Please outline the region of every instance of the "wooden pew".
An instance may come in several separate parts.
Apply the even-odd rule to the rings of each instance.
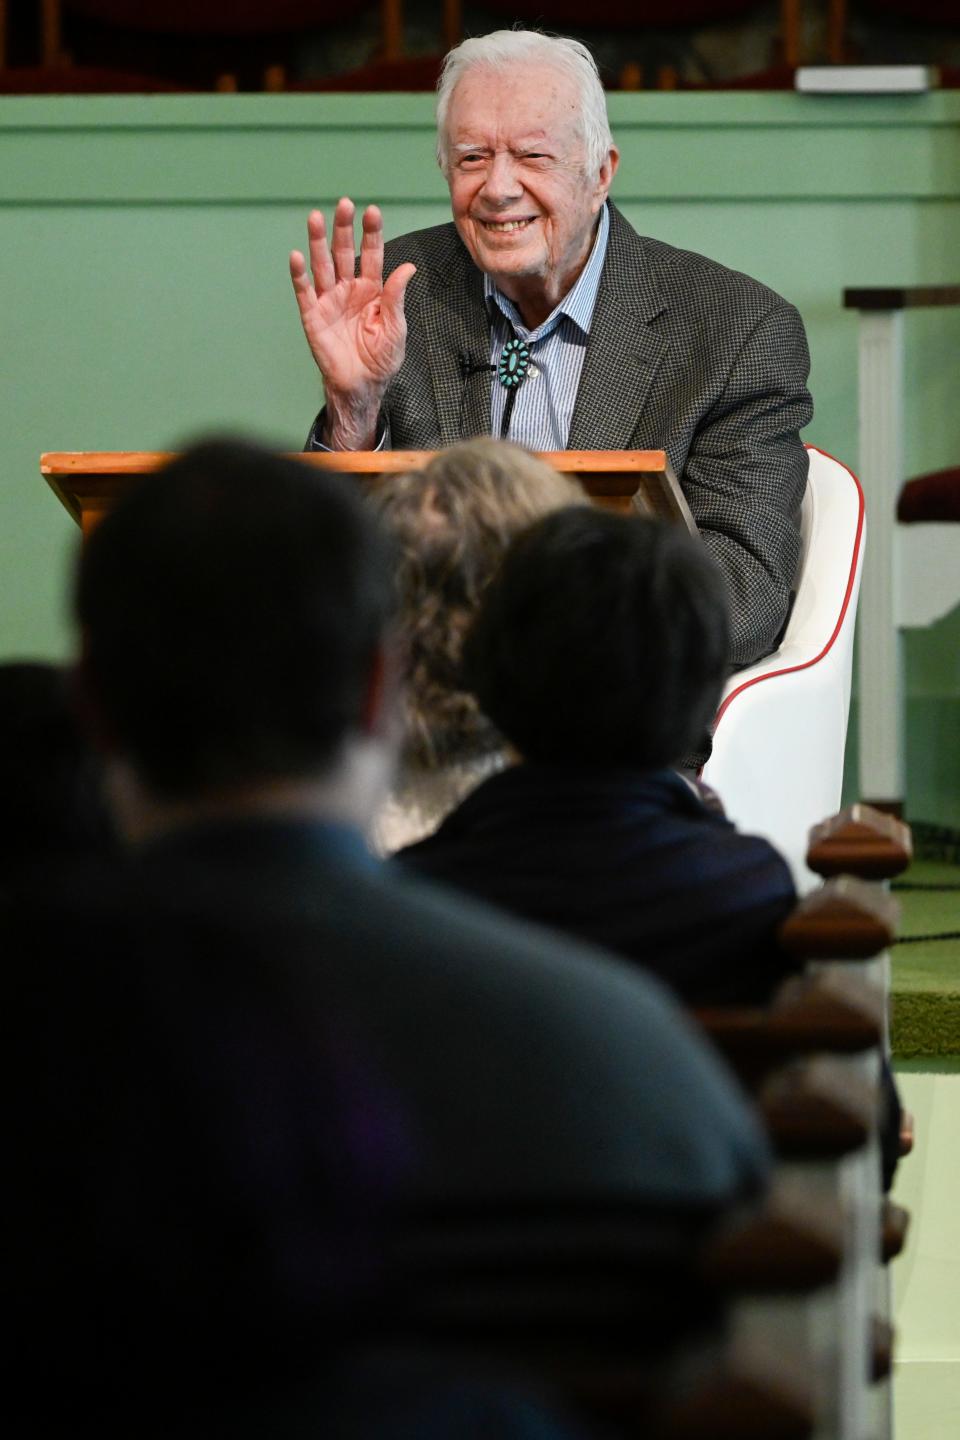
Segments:
[[[846,878],[832,879],[788,920],[783,937],[795,955],[812,957],[805,973],[785,982],[767,1008],[702,1010],[697,1017],[755,1097],[779,1157],[774,1188],[766,1202],[738,1216],[658,1215],[615,1200],[603,1211],[542,1203],[420,1216],[398,1233],[396,1260],[402,1282],[362,1343],[378,1364],[432,1376],[463,1374],[533,1383],[546,1399],[609,1434],[671,1440],[862,1440],[872,1433],[868,1383],[889,1359],[889,1346],[875,1325],[876,1285],[881,1249],[877,1077],[886,1031],[881,956],[895,929],[894,906],[873,887]],[[903,1216],[889,1210],[885,1254],[902,1244]],[[883,867],[872,831],[865,842],[871,874]],[[827,837],[846,865],[851,863],[849,836]]]
[[[775,1333],[805,1353],[819,1379],[818,1436],[857,1440],[867,1433],[889,1434],[889,1406],[870,1397],[868,1379],[883,1373],[888,1342],[888,1278],[880,1262],[901,1244],[907,1218],[886,1207],[881,1195],[877,1119],[881,1055],[889,1054],[889,962],[885,953],[895,934],[899,909],[880,883],[910,863],[910,833],[899,821],[856,806],[814,829],[807,863],[828,880],[784,922],[782,945],[808,966],[804,974],[784,984],[767,1008],[699,1010],[696,1016],[756,1098],[780,1159],[781,1182],[800,1184],[808,1200],[831,1198],[845,1217],[844,1259],[833,1295],[794,1308],[755,1303],[741,1306],[737,1321],[742,1333]],[[881,1232],[882,1210],[887,1216],[886,1237]]]
[[[578,1204],[544,1201],[470,1209],[445,1207],[413,1216],[398,1229],[394,1254],[398,1274],[411,1282],[393,1286],[394,1308],[381,1313],[373,1350],[377,1362],[430,1380],[467,1371],[480,1379],[533,1381],[549,1404],[571,1412],[586,1425],[601,1423],[604,1435],[642,1436],[648,1440],[802,1440],[812,1434],[815,1408],[809,1377],[743,1335],[729,1343],[731,1302],[744,1294],[808,1296],[833,1282],[842,1262],[842,1225],[839,1213],[775,1191],[767,1201],[718,1221],[712,1210],[672,1207],[658,1212],[630,1200]]]
[[[909,830],[897,820],[863,806],[854,806],[814,829],[808,856],[809,867],[828,879],[823,889],[807,898],[783,926],[782,942],[794,955],[808,959],[808,974],[846,980],[853,970],[880,996],[883,1028],[880,1050],[848,1058],[849,1084],[877,1081],[881,1055],[889,1059],[889,947],[895,932],[898,914],[896,905],[883,888],[883,882],[904,869],[912,857]],[[889,1370],[878,1354],[889,1347],[889,1277],[882,1265],[883,1246],[881,1224],[884,1202],[877,1184],[877,1137],[847,1164],[843,1182],[851,1219],[848,1273],[844,1280],[845,1300],[841,1324],[847,1353],[840,1366],[841,1403],[836,1416],[840,1435],[870,1433],[880,1437],[890,1434],[891,1418],[888,1388],[870,1392],[869,1383]]]

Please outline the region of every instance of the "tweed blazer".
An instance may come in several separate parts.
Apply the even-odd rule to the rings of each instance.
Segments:
[[[806,483],[807,457],[798,433],[813,415],[806,384],[810,360],[803,326],[796,309],[765,285],[703,257],[639,235],[611,204],[609,243],[568,440],[570,449],[665,449],[682,484],[704,541],[724,572],[730,597],[733,635],[731,663],[741,667],[773,649],[785,622],[800,550],[799,509]],[[405,362],[387,390],[380,420],[387,448],[440,448],[467,437],[491,434],[490,387],[485,372],[464,378],[464,370],[489,361],[489,328],[481,275],[451,223],[402,236],[385,246],[385,272],[408,260],[418,267],[405,296],[408,334]],[[319,431],[319,416],[307,445]]]

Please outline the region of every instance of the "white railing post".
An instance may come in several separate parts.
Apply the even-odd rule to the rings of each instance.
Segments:
[[[872,801],[903,803],[905,788],[903,717],[904,700],[902,642],[898,624],[895,528],[897,496],[904,477],[903,398],[903,312],[899,310],[859,312],[859,473],[865,493],[871,534],[865,555],[858,623],[859,725],[859,795]]]

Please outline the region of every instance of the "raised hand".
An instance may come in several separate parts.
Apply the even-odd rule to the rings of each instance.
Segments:
[[[327,240],[324,214],[313,210],[308,219],[310,268],[299,250],[290,255],[290,272],[306,338],[324,380],[328,408],[327,443],[334,448],[369,448],[374,442],[377,415],[386,385],[400,367],[405,353],[406,327],[403,306],[405,289],[416,270],[412,264],[401,265],[383,282],[383,226],[379,208],[370,205],[363,214],[359,274],[355,274],[354,204],[346,197],[339,201],[334,214],[332,252]]]

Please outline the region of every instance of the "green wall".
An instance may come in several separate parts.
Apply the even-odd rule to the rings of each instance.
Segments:
[[[304,348],[286,274],[286,252],[303,244],[305,211],[345,194],[383,204],[389,235],[447,218],[444,186],[433,161],[432,104],[427,96],[0,98],[0,395],[0,654],[65,655],[64,579],[76,532],[37,474],[37,457],[43,449],[167,448],[197,431],[240,426],[285,447],[299,447],[319,400],[319,382]],[[744,269],[791,297],[808,323],[817,414],[806,436],[856,466],[856,318],[839,306],[844,285],[957,282],[960,272],[960,93],[894,98],[799,97],[788,94],[611,96],[612,123],[624,157],[613,195],[637,228]],[[935,632],[910,640],[910,809],[931,819],[960,819],[960,675],[956,672],[960,619],[956,614]],[[914,471],[945,465],[960,456],[960,310],[913,313],[907,320],[907,440]]]

